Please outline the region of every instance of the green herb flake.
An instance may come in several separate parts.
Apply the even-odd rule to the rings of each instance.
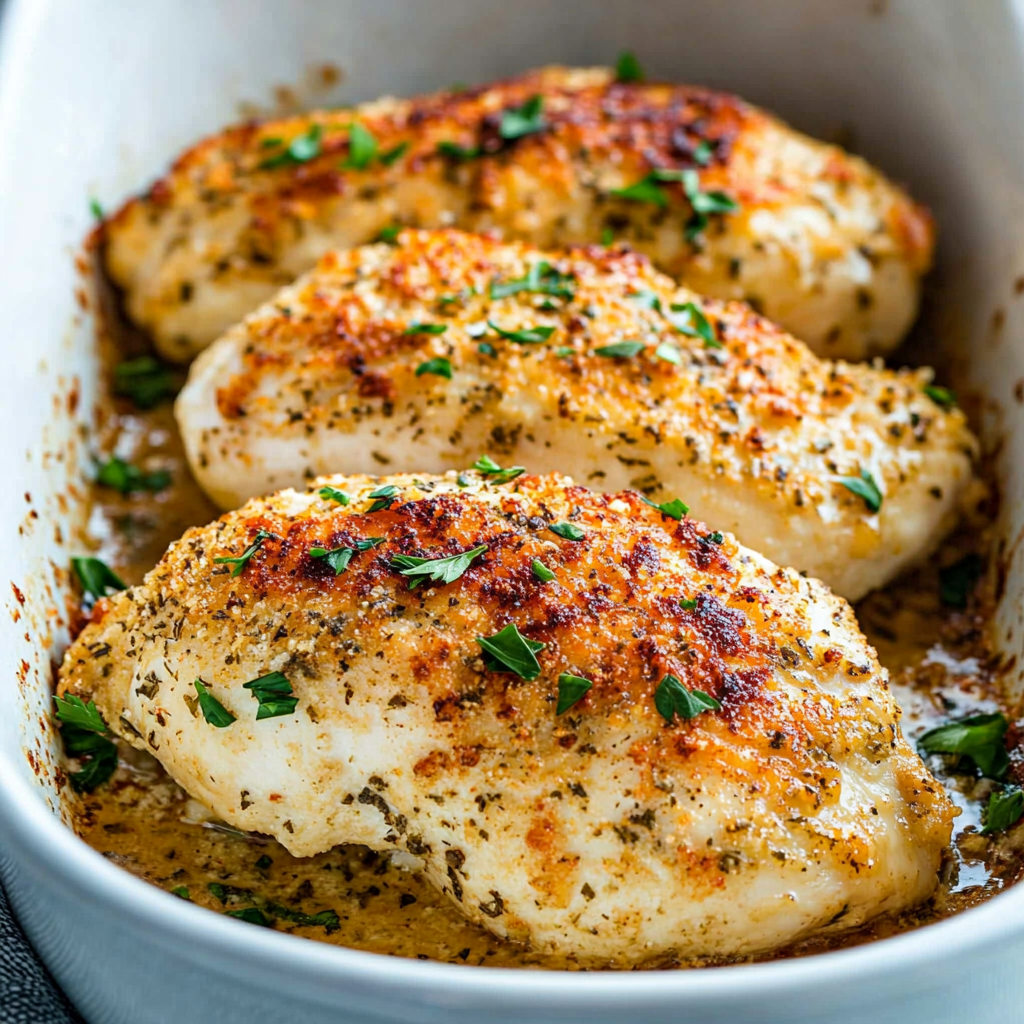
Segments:
[[[551,524],[548,528],[557,535],[565,539],[573,541],[581,541],[585,536],[585,531],[571,522],[563,522],[559,523]]]
[[[572,298],[575,293],[575,280],[571,274],[563,274],[547,261],[540,261],[531,265],[529,270],[524,277],[503,282],[492,282],[489,289],[491,299],[500,299],[524,292],[563,298]]]
[[[977,715],[942,725],[927,731],[917,739],[917,747],[922,753],[956,755],[958,759],[966,757],[987,777],[1001,780],[1010,764],[1005,745],[1005,736],[1008,729],[1008,721],[1002,713],[996,712]]]
[[[577,703],[592,688],[593,683],[588,679],[567,673],[560,673],[558,681],[558,696],[556,708],[556,715],[561,715]]]
[[[454,142],[448,141],[443,141],[438,144],[437,149],[438,154],[457,161],[462,162],[472,160],[478,158],[481,154],[481,149],[477,146],[464,147]]]
[[[321,559],[333,569],[336,576],[344,572],[347,568],[356,550],[352,548],[343,546],[328,550],[319,546],[310,547],[309,553],[312,558],[320,560]]]
[[[278,167],[305,163],[319,156],[322,151],[322,141],[323,129],[321,125],[317,124],[310,127],[308,131],[294,138],[283,151],[266,159],[259,164],[259,169],[273,169]],[[265,140],[265,145],[267,141],[274,142],[279,140]]]
[[[624,359],[633,357],[640,353],[645,347],[644,342],[634,341],[623,341],[594,349],[594,353],[603,357]]]
[[[701,166],[706,166],[711,162],[713,155],[713,146],[706,140],[701,140],[694,149],[692,155],[694,162]]]
[[[451,380],[453,374],[451,361],[445,357],[436,357],[422,363],[416,368],[415,375],[417,377],[428,374],[442,377]]]
[[[85,761],[80,770],[68,774],[73,790],[79,793],[89,793],[108,780],[117,768],[118,759],[116,746],[108,737],[108,730],[93,701],[86,703],[76,696],[69,694],[64,697],[55,697],[57,719],[60,723],[60,732],[66,756]]]
[[[365,170],[377,155],[378,149],[377,140],[367,128],[358,122],[354,122],[349,128],[349,154],[341,165],[343,169]]]
[[[190,892],[188,886],[179,886],[170,890],[170,894],[186,901],[191,901]]]
[[[982,834],[989,834],[1000,831],[1004,831],[1017,822],[1024,814],[1024,792],[1018,787],[1008,787],[1000,791],[991,793],[986,809],[983,814],[983,823]]]
[[[683,359],[680,351],[676,346],[669,342],[663,342],[657,346],[654,354],[656,358],[678,366]]]
[[[525,136],[543,131],[547,126],[543,116],[543,96],[535,95],[526,101],[521,107],[508,109],[502,112],[499,128],[499,134],[505,141],[513,141]]]
[[[224,911],[225,915],[245,922],[263,927],[272,927],[271,921],[267,917],[262,911],[255,907],[249,907],[242,909],[230,910]]]
[[[260,870],[267,870],[272,866],[273,862],[272,858],[268,854],[263,854],[255,861],[255,867]]]
[[[321,499],[331,501],[343,506],[349,505],[351,499],[349,495],[343,491],[329,486],[323,486],[318,493]]]
[[[107,734],[107,728],[93,700],[89,700],[87,704],[79,697],[73,694],[68,694],[64,697],[54,696],[56,707],[56,717],[62,723],[89,732],[100,734]]]
[[[708,543],[721,544],[724,542],[724,534],[720,531],[715,531],[708,534],[702,539]]]
[[[983,572],[984,564],[979,555],[971,553],[965,556],[955,563],[939,570],[940,592],[941,601],[945,606],[958,609],[966,609],[968,600]]]
[[[612,246],[615,242],[615,234],[612,228],[606,227],[602,229],[600,237],[600,244],[606,248]]]
[[[739,204],[724,192],[719,191],[703,192],[700,186],[699,173],[693,169],[688,169],[681,172],[680,178],[684,192],[691,205],[693,212],[685,228],[684,234],[687,241],[693,242],[707,227],[709,215],[733,213],[740,209]]]
[[[486,355],[490,357],[497,357],[497,350],[490,342],[480,342],[477,347],[478,352],[483,355]]]
[[[641,308],[650,309],[660,313],[662,308],[659,296],[653,291],[649,289],[643,288],[629,294],[627,298],[638,305]]]
[[[943,409],[948,410],[954,408],[957,404],[957,397],[954,391],[945,387],[929,384],[923,388],[925,395]]]
[[[695,599],[681,598],[679,603],[682,610],[687,611],[694,611],[697,606],[697,600]]]
[[[506,483],[525,473],[525,467],[517,466],[503,468],[487,455],[483,455],[471,467],[490,479],[490,483],[501,484]]]
[[[395,224],[386,226],[379,231],[377,237],[377,241],[382,243],[395,244],[402,229],[402,225]]]
[[[448,325],[429,323],[413,322],[407,326],[403,332],[403,335],[439,335],[445,333]]]
[[[549,582],[556,579],[555,573],[551,570],[542,562],[538,559],[533,559],[531,563],[531,569],[534,577],[543,582]]]
[[[408,141],[403,141],[387,151],[380,154],[379,159],[382,164],[386,166],[391,166],[403,156],[407,151],[410,145]]]
[[[688,690],[675,675],[666,674],[655,691],[655,705],[658,711],[667,722],[671,723],[677,714],[682,719],[689,720],[706,711],[721,709],[721,703],[701,690]]]
[[[395,502],[399,494],[398,486],[392,485],[384,485],[369,493],[368,497],[374,499],[370,507],[367,511],[372,512],[389,509]]]
[[[174,396],[177,390],[174,376],[170,370],[152,356],[142,356],[137,358],[118,363],[114,371],[113,390],[116,395],[131,399],[138,409],[147,410],[154,407],[164,400]]]
[[[207,685],[201,678],[195,678],[194,683],[198,696],[199,706],[205,720],[209,724],[218,728],[224,728],[230,726],[237,718],[230,712],[214,697],[209,692]]]
[[[520,633],[515,623],[511,623],[492,637],[477,637],[476,641],[484,651],[483,659],[489,671],[510,671],[524,679],[531,680],[537,678],[540,673],[540,666],[535,655],[547,645],[529,640]]]
[[[554,332],[555,328],[550,326],[540,326],[524,328],[517,330],[507,330],[502,328],[488,318],[487,325],[501,337],[514,342],[525,344],[539,344],[545,342]]]
[[[260,528],[253,540],[240,556],[226,556],[214,558],[214,564],[229,564],[234,566],[230,576],[235,577],[240,575],[249,561],[262,546],[265,540],[274,538],[274,534]]]
[[[668,199],[664,191],[659,184],[659,179],[653,174],[649,174],[644,178],[631,185],[618,189],[613,189],[610,193],[613,197],[634,202],[649,203],[664,209],[668,204]]]
[[[670,306],[671,312],[667,317],[674,327],[681,333],[688,336],[702,338],[705,348],[723,348],[722,344],[718,339],[715,331],[701,309],[691,302],[683,304],[674,304]]]
[[[848,490],[862,499],[871,513],[877,513],[881,508],[883,501],[883,496],[873,475],[867,470],[861,469],[859,476],[842,478],[838,481]]]
[[[85,594],[93,600],[97,600],[105,596],[108,590],[120,591],[127,589],[127,585],[100,559],[93,557],[72,557],[71,562],[74,571]]]
[[[170,473],[165,470],[147,472],[113,455],[108,461],[98,466],[96,480],[100,485],[112,488],[123,495],[141,491],[159,492],[169,486],[171,479]]]
[[[641,499],[647,504],[656,509],[665,516],[678,521],[682,519],[689,511],[689,507],[679,499],[674,499],[668,502],[662,503],[657,503],[641,495]]]
[[[293,694],[293,688],[288,679],[280,672],[272,672],[243,684],[244,688],[249,690],[259,703],[256,719],[258,721],[270,718],[290,715],[294,713],[298,700]]]
[[[95,220],[99,222],[103,222],[105,215],[102,206],[97,198],[91,197],[89,200],[89,206],[90,212]]]
[[[645,76],[641,66],[635,54],[630,51],[622,51],[619,56],[616,65],[616,81],[620,83],[633,83],[643,81]]]
[[[452,583],[462,576],[474,560],[487,550],[487,545],[482,545],[477,548],[453,555],[434,559],[405,555],[395,555],[389,564],[403,575],[411,578],[409,589],[413,589],[427,578],[442,584]]]
[[[323,927],[328,935],[340,929],[340,917],[334,909],[327,909],[312,915],[294,909],[284,905],[268,901],[265,906],[266,912],[275,917],[282,918],[296,925],[306,927]]]

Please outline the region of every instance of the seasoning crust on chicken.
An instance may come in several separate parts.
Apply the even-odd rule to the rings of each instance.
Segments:
[[[563,471],[602,490],[641,489],[656,502],[681,498],[701,518],[778,562],[817,576],[852,601],[928,553],[954,523],[961,497],[972,478],[973,439],[959,410],[945,410],[927,392],[930,370],[892,371],[825,361],[741,304],[704,300],[652,270],[645,259],[627,250],[578,249],[557,255],[460,232],[405,232],[397,243],[327,254],[313,272],[231,330],[196,361],[176,409],[193,474],[222,508],[326,472],[379,472],[381,465],[435,472],[468,467],[485,451],[504,465],[519,463],[533,472]]]
[[[234,827],[272,835],[298,857],[350,842],[413,855],[462,913],[503,937],[577,955],[581,962],[626,966],[679,957],[746,955],[804,937],[854,927],[873,915],[914,905],[931,894],[956,810],[900,733],[898,705],[848,605],[820,584],[775,565],[691,518],[662,515],[633,492],[600,496],[561,478],[524,476],[498,485],[473,473],[447,476],[335,477],[256,501],[177,541],[143,583],[104,601],[65,657],[59,689],[95,700],[111,728],[155,756],[189,793]],[[295,703],[259,720],[252,679],[280,672]],[[409,565],[469,552],[445,582],[407,574]],[[515,672],[481,645],[514,626],[520,638]],[[197,697],[196,678],[233,721],[215,725]],[[575,703],[558,713],[566,676],[576,677]],[[324,555],[344,548],[350,552],[340,572]],[[681,703],[663,707],[668,676]]]
[[[646,253],[660,268],[699,292],[726,299],[745,299],[824,355],[857,360],[893,349],[917,315],[920,279],[931,263],[934,233],[928,213],[861,159],[802,135],[733,96],[697,87],[642,82],[618,83],[610,70],[550,67],[494,84],[403,100],[387,98],[361,107],[230,127],[179,156],[168,175],[122,209],[106,226],[106,268],[125,293],[127,311],[170,359],[187,360],[281,287],[309,269],[327,248],[365,245],[396,224],[424,228],[455,226],[550,246],[598,242],[608,234]]]

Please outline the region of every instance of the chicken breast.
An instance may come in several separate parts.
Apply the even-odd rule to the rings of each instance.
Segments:
[[[851,600],[886,582],[931,549],[955,521],[959,496],[971,479],[972,438],[959,411],[942,409],[926,392],[931,371],[892,371],[823,361],[743,305],[706,300],[676,286],[631,251],[585,249],[558,255],[453,231],[403,233],[396,246],[381,245],[326,255],[315,271],[231,330],[195,363],[176,410],[193,473],[222,508],[326,472],[379,472],[382,465],[433,472],[467,468],[484,452],[504,466],[516,461],[534,472],[562,471],[605,491],[636,487],[658,502],[680,498],[700,517],[778,562],[811,573]]]
[[[818,933],[841,930],[925,899],[932,892],[956,810],[899,731],[899,708],[849,606],[818,583],[772,563],[691,518],[661,514],[634,492],[600,496],[556,476],[495,483],[473,472],[462,476],[330,477],[301,492],[286,490],[185,534],[141,584],[104,602],[64,659],[60,690],[94,700],[110,727],[155,756],[189,793],[234,827],[272,835],[298,857],[350,842],[410,854],[465,915],[500,936],[595,962],[628,966],[668,957],[745,955]]]
[[[332,248],[364,245],[395,225],[493,230],[542,246],[597,242],[608,234],[648,254],[660,268],[709,296],[746,300],[827,356],[858,359],[893,349],[916,316],[920,278],[932,262],[933,230],[927,213],[863,161],[798,133],[730,95],[687,86],[616,82],[609,70],[552,67],[491,85],[408,100],[385,99],[364,106],[230,128],[185,152],[147,194],[128,203],[107,225],[106,267],[125,292],[126,309],[169,359],[187,360]]]

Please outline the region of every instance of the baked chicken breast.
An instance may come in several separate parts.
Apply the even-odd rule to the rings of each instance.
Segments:
[[[350,842],[411,855],[463,913],[500,936],[596,962],[625,966],[674,957],[745,955],[857,925],[873,915],[913,905],[931,894],[956,810],[899,731],[899,708],[849,606],[821,584],[775,565],[694,519],[662,514],[634,492],[600,496],[559,477],[524,476],[500,484],[477,473],[444,476],[334,477],[256,501],[177,541],[142,584],[104,601],[63,660],[60,691],[94,699],[111,728],[155,756],[189,793],[234,827],[272,835],[298,857]]]
[[[533,472],[561,471],[603,490],[640,489],[657,502],[680,498],[705,520],[774,560],[820,578],[851,600],[884,583],[930,550],[955,521],[959,497],[972,477],[973,441],[961,413],[938,405],[927,370],[897,371],[825,361],[741,304],[704,300],[653,270],[644,258],[626,250],[578,249],[559,255],[455,231],[405,232],[397,243],[327,254],[313,271],[230,331],[195,362],[176,409],[192,469],[203,488],[224,508],[326,472],[379,472],[382,466],[431,472],[467,468],[484,452],[501,465],[520,463]]]
[[[327,248],[365,245],[396,225],[492,230],[545,247],[597,242],[609,234],[649,255],[660,268],[700,292],[726,299],[745,299],[823,354],[855,360],[893,349],[916,316],[920,278],[932,261],[933,231],[928,213],[861,159],[797,133],[765,113],[723,93],[688,86],[616,82],[610,70],[551,67],[490,85],[407,100],[389,98],[354,108],[231,127],[187,150],[145,195],[129,202],[106,226],[106,268],[125,293],[127,311],[169,359],[187,360],[281,287],[309,269]]]

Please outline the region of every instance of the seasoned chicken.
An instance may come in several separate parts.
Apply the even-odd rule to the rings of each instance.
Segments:
[[[552,67],[479,88],[406,100],[386,99],[359,107],[233,127],[187,150],[145,196],[130,201],[107,225],[106,267],[125,292],[127,310],[170,359],[187,360],[282,286],[309,269],[327,248],[363,245],[395,225],[493,230],[542,246],[597,242],[607,235],[627,241],[696,291],[723,298],[745,299],[822,354],[857,360],[895,347],[915,317],[921,276],[930,265],[934,237],[929,215],[864,161],[802,135],[733,96],[688,86],[616,82],[609,70]]]
[[[634,492],[599,496],[562,478],[522,476],[509,482],[453,473],[446,476],[334,477],[256,501],[182,537],[141,584],[104,602],[64,659],[60,690],[95,700],[109,726],[156,757],[190,794],[237,828],[270,834],[299,857],[349,842],[412,855],[465,915],[503,937],[621,967],[671,957],[746,955],[808,936],[854,927],[873,915],[913,905],[931,894],[956,810],[900,733],[898,704],[848,605],[819,583],[773,564],[691,518],[662,514]]]
[[[928,552],[950,527],[971,474],[972,438],[959,411],[946,411],[926,392],[931,371],[892,371],[823,361],[745,306],[701,299],[658,273],[633,252],[592,248],[556,255],[457,232],[406,232],[398,243],[326,255],[314,271],[230,331],[195,362],[176,411],[194,474],[222,508],[326,472],[379,472],[381,466],[437,472],[468,467],[484,452],[504,466],[517,461],[533,472],[562,471],[603,490],[641,489],[657,502],[680,498],[700,517],[778,562],[811,573],[851,600],[882,584]]]

